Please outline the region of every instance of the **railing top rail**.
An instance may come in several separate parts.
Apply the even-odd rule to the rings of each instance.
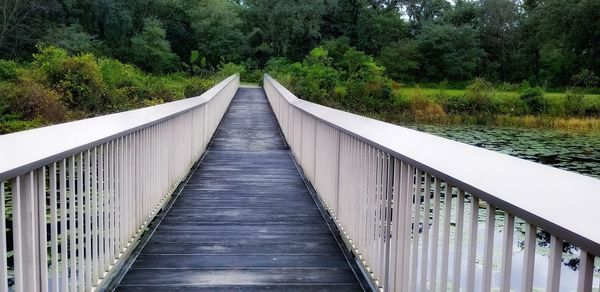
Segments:
[[[25,173],[29,171],[114,139],[181,114],[198,107],[209,101],[234,80],[240,77],[236,75],[232,75],[199,96],[139,109],[86,119],[4,135],[0,135],[0,182]]]
[[[413,165],[497,206],[596,255],[600,255],[600,229],[597,224],[600,220],[600,180],[587,176],[563,170],[477,147],[350,113],[337,110],[299,99],[266,73],[264,78],[272,84],[292,106],[325,123]]]

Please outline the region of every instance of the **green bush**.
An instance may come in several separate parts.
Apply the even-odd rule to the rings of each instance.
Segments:
[[[565,94],[564,101],[563,99],[564,104],[565,114],[570,115],[580,115],[580,116],[585,114],[585,107],[583,102],[584,100],[584,95],[580,93],[573,90],[568,90]]]
[[[467,104],[466,107],[468,112],[473,113],[479,113],[481,112],[492,113],[494,109],[493,107],[492,98],[494,91],[493,85],[489,82],[482,78],[475,78],[469,85],[466,90],[464,97]]]
[[[215,78],[219,81],[220,81],[231,76],[231,75],[238,74],[243,75],[246,73],[246,69],[244,65],[232,63],[227,63],[225,64],[221,64],[216,74],[215,73]]]
[[[194,97],[200,95],[215,85],[215,81],[211,79],[205,79],[198,77],[194,77],[188,79],[185,85],[184,92],[185,97]]]
[[[163,25],[159,20],[151,18],[144,19],[142,32],[134,35],[131,41],[131,50],[130,57],[133,62],[142,68],[146,69],[153,72],[172,72],[178,69],[178,65],[180,62],[179,57],[171,51],[171,47],[166,38],[166,31],[163,27]]]
[[[539,87],[530,88],[526,89],[521,93],[520,98],[525,104],[527,109],[528,113],[536,114],[540,114],[545,112],[548,104],[544,97],[543,90]]]
[[[32,129],[40,127],[45,124],[39,120],[33,120],[29,121],[21,120],[13,119],[15,120],[8,120],[4,121],[0,119],[0,134],[6,134],[21,131]]]
[[[18,66],[16,62],[13,61],[0,59],[0,80],[8,80],[13,79],[17,77],[17,70]]]
[[[583,101],[584,113],[586,116],[600,117],[600,97],[596,95],[597,96],[585,96]]]
[[[55,84],[54,87],[61,95],[65,103],[69,108],[79,110],[95,113],[105,111],[108,105],[105,94],[105,86],[103,78],[97,63],[93,55],[89,54],[85,54],[79,56],[69,57],[61,64],[61,68],[57,68],[55,75],[51,76],[50,80],[51,84]]]
[[[0,96],[3,96],[2,106],[6,112],[11,113],[15,117],[28,120],[41,119],[39,120],[49,123],[54,123],[66,121],[67,112],[65,106],[61,101],[58,93],[33,80],[27,79],[21,79],[13,83],[0,83]]]

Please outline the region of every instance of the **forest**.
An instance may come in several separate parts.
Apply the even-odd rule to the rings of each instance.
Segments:
[[[0,93],[0,134],[71,120],[131,109],[197,95],[228,74],[240,72],[244,81],[259,83],[265,71],[275,77],[299,96],[312,101],[394,122],[417,121],[436,123],[475,123],[600,131],[600,91],[598,87],[600,68],[600,1],[596,0],[320,0],[316,1],[230,0],[3,0],[0,4]]]

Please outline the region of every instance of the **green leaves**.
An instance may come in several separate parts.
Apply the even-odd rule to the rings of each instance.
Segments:
[[[148,18],[144,20],[144,24],[142,32],[134,36],[131,40],[131,48],[130,57],[133,62],[145,69],[155,72],[171,72],[178,69],[179,58],[176,54],[172,53],[170,44],[166,39],[166,32],[159,20],[152,18]]]

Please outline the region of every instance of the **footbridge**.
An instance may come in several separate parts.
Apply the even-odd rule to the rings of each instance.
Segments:
[[[600,180],[527,161],[301,100],[266,74],[263,88],[240,87],[239,76],[233,75],[198,97],[136,110],[0,136],[0,276],[0,291],[435,291],[597,291],[600,287]]]

